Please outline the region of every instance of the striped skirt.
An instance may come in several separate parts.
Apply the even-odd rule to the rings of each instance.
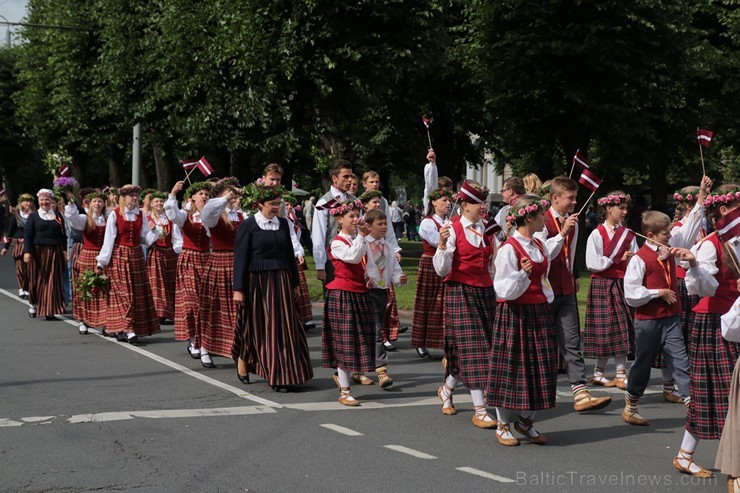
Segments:
[[[152,292],[147,275],[143,249],[139,246],[132,247],[121,245],[115,245],[111,256],[111,260],[107,268],[107,273],[110,279],[109,306],[106,329],[109,333],[128,332],[133,332],[140,337],[152,335],[160,331],[160,325],[152,301]]]
[[[333,289],[327,290],[324,311],[322,337],[322,366],[326,368],[340,368],[344,370],[355,372],[367,372],[375,370],[375,315],[368,293],[359,293]]]
[[[400,327],[400,321],[398,312],[398,308],[393,285],[390,284],[387,291],[388,293],[388,301],[386,307],[385,316],[383,322],[383,335],[386,340],[391,341],[397,341]]]
[[[422,255],[419,264],[416,290],[415,294],[412,327],[411,345],[415,348],[426,347],[424,348],[444,349],[444,284],[442,278],[436,274],[432,261],[432,256]]]
[[[212,251],[208,258],[202,282],[203,289],[200,290],[200,296],[197,332],[200,336],[200,347],[204,348],[211,354],[227,357],[231,357],[234,343],[234,338],[237,314],[237,305],[233,298],[233,272],[234,255],[233,251]]]
[[[496,305],[495,293],[493,287],[476,287],[451,282],[445,284],[445,338],[446,376],[450,375],[461,380],[469,389],[485,389],[488,381],[493,322]]]
[[[634,327],[633,322],[634,314],[633,309],[628,306],[625,300],[623,286],[623,279],[595,278],[591,279],[586,310],[585,328],[583,335],[583,358],[598,358],[625,357],[634,353]]]
[[[311,301],[306,279],[305,272],[302,268],[298,267],[298,277],[299,279],[297,305],[298,304],[299,319],[303,322],[310,322],[313,318]]]
[[[305,332],[298,318],[290,273],[286,270],[273,271],[249,272],[245,294],[245,302],[238,305],[236,325],[232,355],[234,359],[240,358],[245,362],[250,373],[255,373],[268,381],[270,386],[303,384],[313,377],[313,372]]]
[[[156,315],[160,319],[167,319],[174,320],[175,306],[175,289],[177,273],[177,255],[172,248],[163,248],[155,244],[150,247],[147,253],[146,262],[148,276],[152,292]]]
[[[548,304],[517,304],[505,302],[497,305],[494,317],[489,376],[487,390],[487,405],[520,410],[535,410],[548,409],[555,406],[558,359],[557,337],[553,317]]]
[[[690,403],[686,421],[686,430],[696,434],[701,439],[720,439],[728,408],[728,399],[733,369],[740,354],[740,344],[727,341],[721,335],[720,314],[700,314],[696,313],[691,329],[691,339],[689,355],[690,371]]]
[[[72,267],[72,275],[71,280],[73,286],[75,281],[76,275],[74,268],[77,258],[83,249],[84,246],[82,242],[75,242],[72,246],[70,256],[70,264]]]
[[[36,307],[37,316],[51,316],[65,313],[65,305],[62,282],[62,278],[65,267],[64,246],[36,245],[32,260],[28,265],[29,269],[30,289],[29,302]]]
[[[73,300],[73,317],[77,320],[89,327],[102,327],[106,326],[109,306],[109,298],[108,293],[104,293],[85,301],[76,294]],[[73,278],[75,278],[86,271],[95,271],[97,266],[96,256],[99,254],[99,250],[83,249],[77,256],[72,270]]]
[[[715,467],[724,474],[735,477],[740,477],[740,359],[738,359],[733,372],[729,398],[729,405],[715,463]]]
[[[689,295],[683,278],[678,278],[677,280],[679,297],[681,304],[680,325],[688,353],[689,338],[689,329],[694,316],[692,309],[699,301],[699,296],[693,295]],[[656,358],[652,368],[666,368],[667,366],[664,360],[663,354],[659,353]]]
[[[19,289],[24,291],[29,292],[29,284],[30,278],[28,265],[23,260],[24,238],[15,238],[12,253],[12,257],[15,261],[15,268],[17,284]]]
[[[201,281],[204,277],[207,260],[209,253],[184,248],[178,257],[177,266],[174,327],[176,340],[185,340],[196,336],[196,329],[198,324],[199,296]],[[196,342],[196,347],[201,347],[199,338]]]

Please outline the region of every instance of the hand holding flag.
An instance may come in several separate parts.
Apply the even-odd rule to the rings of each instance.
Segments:
[[[422,121],[425,126],[426,130],[428,136],[429,148],[432,148],[432,146],[430,134],[430,121],[427,117],[422,117]]]

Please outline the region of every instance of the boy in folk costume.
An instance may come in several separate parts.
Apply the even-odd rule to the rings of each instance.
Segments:
[[[298,266],[298,293],[297,306],[300,320],[303,322],[304,329],[308,330],[314,328],[312,309],[305,273],[306,266],[303,247],[300,243],[302,232],[300,224],[294,210],[297,200],[295,196],[292,192],[286,192],[283,198],[285,208],[288,222],[298,241],[294,248],[294,254],[297,260]]]

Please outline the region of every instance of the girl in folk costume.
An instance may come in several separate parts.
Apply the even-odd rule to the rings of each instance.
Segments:
[[[252,199],[260,211],[241,223],[237,231],[234,255],[233,290],[238,311],[232,355],[237,362],[238,377],[244,384],[249,383],[249,372],[253,372],[266,379],[275,390],[286,390],[287,386],[304,383],[313,377],[313,373],[305,333],[299,320],[295,301],[294,290],[298,282],[298,266],[293,252],[288,221],[279,216],[284,188],[278,187],[259,187]]]
[[[201,222],[208,230],[212,245],[212,250],[207,260],[201,284],[203,288],[199,294],[198,332],[201,338],[200,351],[202,366],[209,368],[214,367],[210,354],[231,358],[234,341],[234,329],[236,325],[237,305],[233,298],[234,247],[237,230],[244,218],[239,209],[239,195],[234,191],[240,187],[237,178],[229,177],[216,182],[211,191],[212,197],[201,210]]]
[[[732,370],[740,354],[740,343],[727,341],[721,334],[721,316],[729,311],[738,296],[737,248],[740,237],[733,236],[720,239],[717,233],[708,236],[692,248],[699,268],[688,269],[685,280],[689,295],[698,295],[703,297],[693,309],[694,317],[689,333],[690,397],[684,436],[679,452],[672,462],[678,470],[695,476],[708,477],[713,473],[693,463],[693,455],[700,439],[720,439],[727,412]],[[717,220],[731,214],[730,220],[734,219],[735,211],[740,205],[740,188],[733,183],[719,187],[708,196],[703,205],[712,219]]]
[[[175,295],[177,271],[177,256],[173,247],[173,225],[168,219],[164,209],[164,205],[168,195],[160,191],[153,191],[150,196],[150,213],[149,218],[155,225],[160,235],[159,239],[148,248],[146,262],[149,280],[152,290],[154,306],[158,319],[162,322],[166,319],[175,320]]]
[[[106,227],[105,205],[107,198],[106,194],[93,192],[84,197],[90,202],[88,211],[83,214],[71,199],[65,208],[65,217],[72,228],[82,232],[83,242],[83,248],[77,256],[73,265],[74,278],[88,271],[95,271],[97,264],[96,258],[99,254],[104,242]],[[80,322],[79,329],[80,334],[87,334],[89,327],[104,327],[107,321],[109,300],[107,293],[92,297],[88,301],[79,293],[75,293],[73,304],[73,317]],[[68,196],[72,196],[71,192]]]
[[[152,293],[148,278],[142,245],[148,245],[159,239],[159,234],[153,222],[149,221],[137,207],[137,202],[140,186],[127,185],[119,189],[119,206],[108,216],[103,245],[97,258],[98,268],[101,272],[105,266],[110,280],[109,303],[106,331],[117,336],[119,340],[131,343],[138,342],[139,338],[157,333],[161,330],[152,301]]]
[[[351,394],[350,388],[352,375],[356,373],[362,374],[375,369],[375,331],[374,314],[365,280],[365,273],[362,261],[366,253],[365,232],[366,226],[360,218],[363,206],[359,200],[338,202],[328,213],[337,221],[340,231],[330,242],[329,258],[334,268],[334,279],[326,285],[327,290],[322,333],[322,367],[338,369],[333,378],[339,387],[339,403],[348,406],[359,406],[359,402]]]
[[[201,338],[197,330],[199,326],[198,320],[200,293],[210,249],[210,239],[201,219],[201,212],[209,198],[212,185],[208,182],[198,182],[191,185],[185,192],[184,201],[191,200],[187,209],[178,209],[176,195],[184,187],[184,181],[178,181],[174,186],[165,204],[166,217],[182,232],[182,252],[178,255],[175,303],[175,340],[189,340],[187,351],[193,359],[201,359]],[[208,356],[205,361],[201,360],[203,366],[213,365]]]
[[[496,437],[501,445],[516,446],[520,442],[512,435],[509,426],[513,413],[520,413],[514,428],[534,444],[546,444],[548,439],[534,428],[534,417],[537,410],[555,407],[558,354],[556,331],[549,304],[554,300],[554,294],[547,278],[550,266],[549,253],[543,243],[533,235],[542,231],[545,225],[545,214],[550,204],[536,195],[524,195],[515,202],[507,219],[508,223],[516,228],[499,250],[496,257],[494,286],[498,299],[494,319],[490,371],[487,390],[487,404],[496,407],[498,422]]]
[[[29,194],[22,194],[19,198],[15,211],[12,215],[9,225],[8,234],[8,242],[13,241],[12,257],[15,262],[16,272],[16,276],[19,292],[19,297],[23,299],[28,299],[29,295],[29,277],[28,266],[23,260],[24,238],[24,231],[27,219],[31,213],[35,211],[35,206],[33,200],[33,196]],[[0,255],[5,255],[10,247],[10,243],[5,243],[0,251]]]
[[[106,193],[108,193],[108,197],[106,205],[106,218],[118,207],[119,199],[119,195],[118,188],[113,187],[109,187]],[[105,193],[105,188],[103,190]]]
[[[37,314],[44,316],[49,320],[55,319],[54,314],[65,312],[65,306],[62,282],[63,273],[68,256],[66,249],[67,241],[63,218],[61,214],[52,210],[53,194],[50,189],[41,189],[37,194],[39,205],[39,210],[31,213],[26,220],[24,232],[23,260],[28,266],[30,292],[29,297],[30,306],[28,315],[35,318]]]
[[[493,262],[495,247],[486,237],[484,224],[481,218],[488,193],[486,188],[466,182],[461,187],[458,197],[461,202],[461,218],[444,226],[440,231],[440,238],[433,260],[435,271],[445,282],[444,304],[446,376],[445,382],[438,390],[443,415],[455,415],[456,411],[452,399],[452,393],[460,380],[470,389],[475,411],[472,421],[475,426],[482,428],[496,428],[496,421],[487,413],[483,393],[488,381],[494,309],[496,303],[493,285]]]
[[[586,256],[586,267],[592,272],[586,310],[585,330],[583,336],[583,357],[597,359],[591,384],[610,387],[615,386],[625,391],[627,382],[626,363],[628,354],[633,353],[634,343],[633,311],[627,304],[624,297],[623,280],[627,264],[638,248],[636,241],[626,242],[628,231],[622,225],[627,216],[631,197],[618,189],[597,201],[602,208],[603,223],[592,232],[587,241]],[[603,375],[608,359],[614,357],[617,375],[614,381],[608,379]]]
[[[283,198],[289,226],[291,227],[298,241],[298,245],[294,245],[294,254],[298,262],[298,276],[299,280],[297,301],[298,307],[299,318],[303,323],[305,329],[307,330],[315,326],[312,321],[313,317],[310,296],[304,271],[306,268],[304,257],[304,251],[300,243],[300,238],[302,233],[300,224],[294,210],[297,200],[295,196],[292,192],[286,192]]]
[[[444,288],[443,279],[435,271],[432,259],[440,242],[440,231],[447,221],[447,215],[450,210],[452,192],[447,189],[436,189],[427,196],[429,205],[426,217],[420,222],[419,233],[422,239],[423,252],[419,263],[412,324],[412,336],[411,343],[416,349],[418,357],[429,358],[428,348],[439,349],[444,349]]]

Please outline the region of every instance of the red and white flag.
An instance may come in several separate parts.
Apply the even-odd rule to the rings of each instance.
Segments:
[[[430,126],[430,120],[427,118],[423,117],[422,119],[423,123],[428,130]]]
[[[58,172],[61,177],[66,177],[70,172],[69,166],[68,165],[64,165],[60,167]]]
[[[573,164],[579,165],[578,166],[582,169],[589,169],[589,165],[587,160],[585,156],[584,156],[577,150],[573,158]]]
[[[604,246],[604,256],[610,258],[614,263],[618,263],[624,254],[631,245],[636,235],[633,231],[627,228],[620,226],[616,231],[609,244]]]
[[[335,199],[331,199],[326,202],[322,204],[318,205],[315,206],[315,209],[320,211],[327,210],[334,208],[339,205],[339,202]]]
[[[580,183],[588,189],[595,192],[603,181],[592,172],[587,169],[583,169],[580,177],[578,181]]]
[[[740,208],[736,208],[714,223],[718,235],[721,241],[726,242],[731,240],[735,237],[740,235]]]
[[[110,192],[110,186],[107,185],[103,187],[101,191],[102,193],[106,193],[106,194]]]
[[[702,129],[697,128],[697,138],[700,144],[705,147],[709,147],[713,136],[713,132],[708,130]]]
[[[214,170],[210,164],[206,159],[204,155],[203,157],[202,157],[198,160],[197,165],[197,166],[201,171],[205,177],[206,177],[210,176],[213,172]]]
[[[6,193],[6,191],[4,187],[0,187],[0,197],[4,196]]]
[[[502,230],[501,226],[495,221],[493,217],[488,219],[485,227],[484,234],[487,236],[495,236],[499,234]]]
[[[6,236],[3,236],[1,241],[5,244],[9,244],[10,243],[10,239]]]
[[[189,171],[193,169],[197,166],[199,161],[194,158],[190,158],[192,159],[186,159],[182,161],[183,168],[187,171]]]

